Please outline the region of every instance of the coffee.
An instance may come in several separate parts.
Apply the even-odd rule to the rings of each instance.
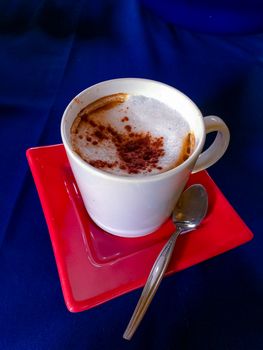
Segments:
[[[158,174],[176,167],[188,158],[194,149],[195,139],[187,121],[176,111],[158,100],[140,95],[130,95],[123,93],[119,93],[103,97],[90,104],[81,110],[74,121],[70,131],[72,148],[84,161],[97,168],[116,175],[132,176]]]

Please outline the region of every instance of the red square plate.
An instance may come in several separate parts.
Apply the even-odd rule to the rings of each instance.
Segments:
[[[64,298],[69,311],[76,312],[85,310],[128,292],[143,286],[154,262],[163,245],[174,230],[171,219],[167,220],[158,231],[145,237],[137,238],[122,238],[108,234],[93,223],[86,211],[69,165],[63,145],[56,145],[29,149],[26,153],[39,195],[48,227],[58,270]],[[206,187],[209,197],[209,207],[207,216],[200,227],[195,231],[179,237],[167,274],[168,275],[186,268],[222,253],[240,245],[252,239],[253,235],[249,229],[241,219],[206,172],[204,171],[191,176],[188,184],[201,183]]]

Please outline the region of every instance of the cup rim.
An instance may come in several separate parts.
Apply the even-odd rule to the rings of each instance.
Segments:
[[[150,182],[157,181],[175,174],[180,172],[180,171],[188,166],[197,155],[201,153],[205,140],[205,128],[202,114],[200,110],[194,102],[186,95],[182,92],[176,88],[172,86],[165,83],[150,79],[138,78],[134,78],[130,77],[128,78],[119,78],[106,80],[92,85],[78,93],[69,103],[64,111],[62,116],[60,128],[62,141],[67,153],[69,153],[74,160],[79,165],[83,168],[88,170],[94,174],[101,176],[101,177],[117,181],[134,183],[143,182]],[[157,83],[158,85],[167,87],[174,90],[179,94],[196,110],[201,122],[202,128],[202,135],[197,146],[194,151],[189,158],[179,165],[173,168],[168,170],[161,173],[155,174],[133,176],[119,175],[113,174],[99,169],[92,166],[86,162],[75,152],[73,150],[68,142],[67,138],[65,135],[66,130],[65,127],[65,121],[68,111],[73,103],[77,99],[90,90],[100,86],[106,83],[122,81],[132,80]]]

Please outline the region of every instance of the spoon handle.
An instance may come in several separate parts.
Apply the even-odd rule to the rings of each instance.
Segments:
[[[165,273],[171,258],[177,238],[182,230],[179,228],[177,228],[163,248],[156,260],[152,268],[146,283],[136,307],[128,325],[123,335],[124,339],[130,340],[135,332],[148,308],[156,292]]]

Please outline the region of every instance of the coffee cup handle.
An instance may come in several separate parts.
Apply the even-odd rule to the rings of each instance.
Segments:
[[[205,129],[206,134],[213,132],[217,132],[215,139],[208,149],[207,149],[200,154],[194,167],[191,173],[196,173],[209,167],[218,161],[222,157],[226,150],[229,144],[230,136],[229,130],[227,126],[222,119],[216,116],[211,115],[204,117],[204,121]]]

